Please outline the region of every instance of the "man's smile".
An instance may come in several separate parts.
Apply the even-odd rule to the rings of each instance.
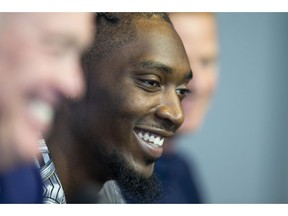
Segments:
[[[138,128],[134,128],[133,132],[138,142],[146,157],[154,161],[161,157],[163,150],[163,144],[166,137],[170,137],[174,134],[173,133],[167,132],[161,129],[157,128],[142,128],[136,127]]]
[[[152,145],[154,147],[160,147],[162,146],[164,141],[164,137],[160,136],[162,135],[157,135],[157,134],[142,130],[137,130],[137,133],[136,133],[138,137],[139,137],[143,140],[148,144]]]
[[[54,119],[55,111],[58,106],[62,96],[54,91],[49,91],[45,89],[44,90],[36,92],[34,91],[29,93],[26,100],[26,109],[27,119],[30,125],[39,133],[45,134],[50,128]]]
[[[46,133],[52,122],[54,117],[54,110],[53,106],[45,101],[41,100],[31,100],[27,105],[27,117],[28,121],[33,127],[37,132]]]

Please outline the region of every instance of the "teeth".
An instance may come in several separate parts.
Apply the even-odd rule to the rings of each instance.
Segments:
[[[157,146],[160,140],[160,138],[158,137],[154,140],[154,144],[157,144]]]
[[[45,124],[46,125],[51,123],[53,119],[54,115],[54,111],[52,107],[47,103],[39,100],[34,100],[30,102],[29,107],[30,112],[35,119],[43,124]]]
[[[149,140],[149,136],[148,133],[145,133],[144,138],[145,141]]]
[[[164,138],[162,138],[158,143],[159,146],[162,146],[164,142]]]
[[[153,145],[162,146],[164,142],[164,138],[155,134],[150,134],[152,133],[146,132],[141,131],[137,133],[139,137],[145,141],[150,141],[148,142],[155,144]]]

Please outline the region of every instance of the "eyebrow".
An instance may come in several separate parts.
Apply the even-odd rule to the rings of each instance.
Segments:
[[[155,61],[150,60],[148,61],[147,61],[140,63],[140,67],[144,69],[155,69],[169,74],[172,73],[172,69],[166,65],[162,63]]]
[[[165,73],[171,74],[172,73],[172,69],[168,66],[162,63],[155,61],[150,60],[148,61],[147,61],[140,63],[140,67],[144,69],[155,69],[161,71]],[[193,78],[193,75],[192,70],[189,70],[185,75],[185,79],[187,79],[189,80]]]

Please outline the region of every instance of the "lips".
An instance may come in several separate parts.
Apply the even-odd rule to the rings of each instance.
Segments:
[[[138,129],[138,128],[133,130],[135,136],[138,142],[146,157],[153,160],[156,160],[162,156],[163,150],[164,136],[163,136],[156,132],[152,132],[144,129]]]
[[[164,141],[164,137],[161,136],[154,133],[149,132],[141,130],[138,130],[137,134],[138,136],[139,137],[146,142],[147,142],[147,144],[157,147],[161,147],[162,146]]]

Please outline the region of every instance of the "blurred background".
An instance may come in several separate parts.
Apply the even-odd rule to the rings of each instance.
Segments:
[[[217,13],[220,44],[219,75],[218,87],[207,116],[202,127],[198,133],[187,135],[181,138],[177,150],[191,162],[198,173],[197,178],[202,191],[204,202],[209,203],[288,203],[288,197],[288,76],[288,13]]]

